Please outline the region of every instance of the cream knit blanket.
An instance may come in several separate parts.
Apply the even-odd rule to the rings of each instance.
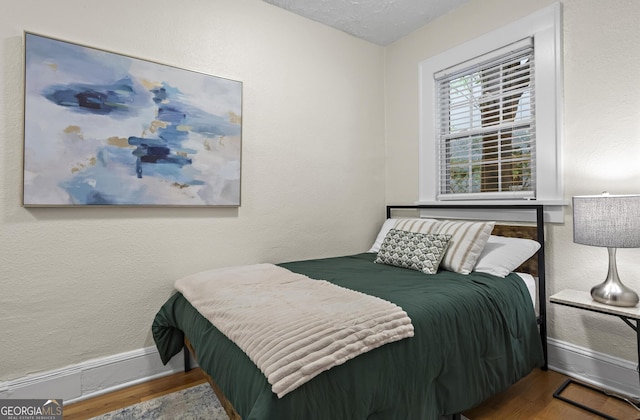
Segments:
[[[323,280],[314,280],[270,263],[215,269],[194,274],[176,281],[175,286],[195,308],[217,328],[240,347],[267,377],[274,393],[281,397],[328,369],[384,344],[413,336],[414,330],[408,315],[398,306],[382,299],[340,287]]]

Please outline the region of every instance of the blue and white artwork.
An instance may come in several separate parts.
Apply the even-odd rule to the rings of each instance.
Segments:
[[[111,206],[240,206],[242,88],[240,82],[134,58],[25,32],[24,206],[79,206],[88,205]]]

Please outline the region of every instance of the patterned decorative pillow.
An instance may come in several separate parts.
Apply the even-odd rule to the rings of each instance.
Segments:
[[[416,270],[428,274],[436,274],[440,263],[446,251],[451,235],[441,234],[427,234],[391,229],[387,234],[380,247],[375,263],[381,263]]]
[[[485,247],[493,229],[495,222],[478,222],[443,220],[426,220],[398,220],[395,225],[394,229],[423,233],[442,234],[449,234],[451,237],[446,253],[441,264],[444,269],[462,274],[468,274],[473,270],[480,255]]]

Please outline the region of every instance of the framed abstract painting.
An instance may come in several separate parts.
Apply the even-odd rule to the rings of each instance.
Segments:
[[[241,82],[157,63],[26,32],[25,39],[24,165],[23,186],[23,203],[24,207],[87,206],[240,206],[240,194],[242,113],[242,86]]]

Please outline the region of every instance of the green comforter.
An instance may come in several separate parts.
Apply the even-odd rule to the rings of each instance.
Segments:
[[[543,354],[534,311],[526,286],[515,273],[504,279],[481,273],[465,275],[444,271],[431,275],[372,262],[376,254],[367,254],[279,264],[287,269],[394,302],[407,312],[415,328],[415,336],[380,347],[325,372],[280,399],[273,393],[265,377],[246,355],[194,309],[180,293],[173,295],[157,313],[151,330],[164,364],[182,349],[184,336],[188,337],[196,352],[200,366],[212,376],[244,420],[259,419],[351,420],[362,419],[436,419],[440,416],[464,411],[505,389],[543,363]]]

